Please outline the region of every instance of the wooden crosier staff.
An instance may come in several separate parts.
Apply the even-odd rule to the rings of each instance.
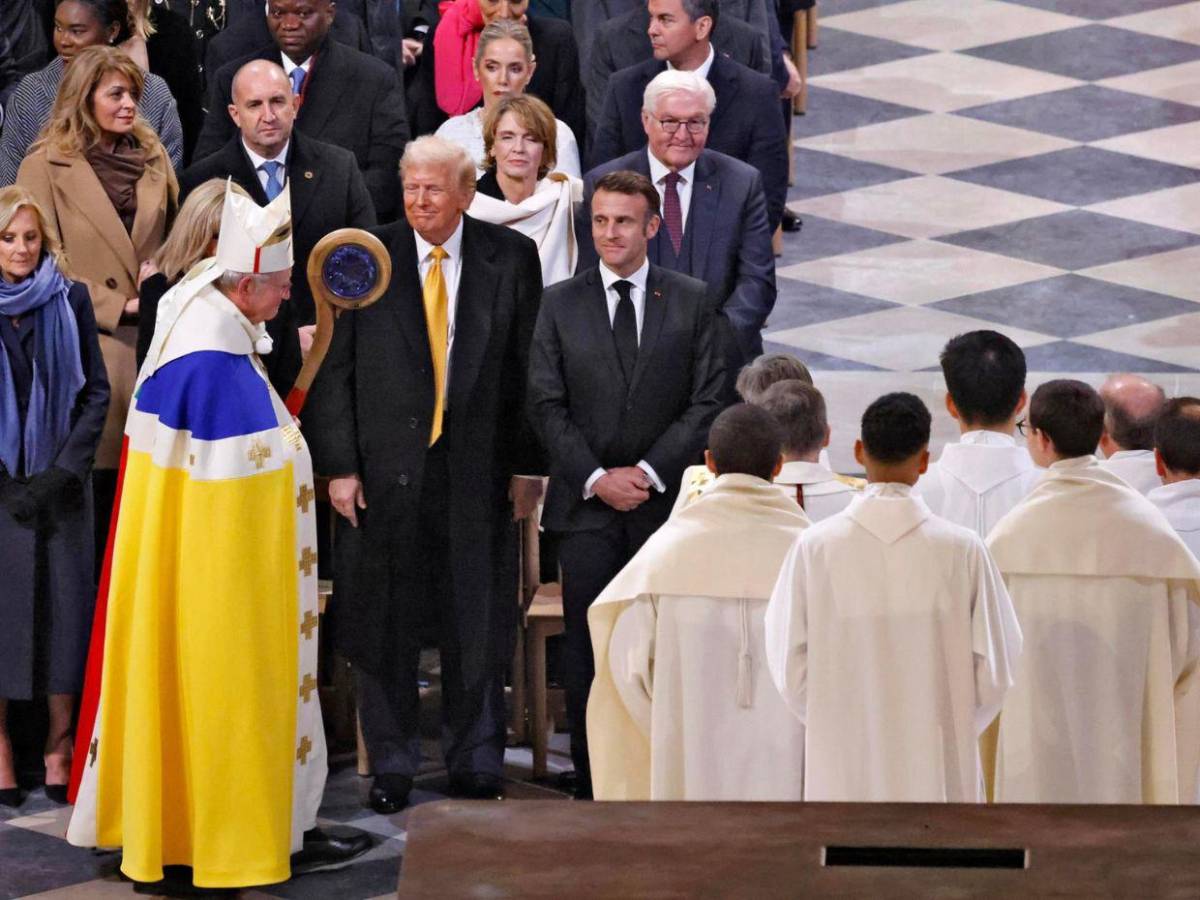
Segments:
[[[316,328],[312,346],[285,404],[291,414],[296,417],[304,405],[310,388],[329,348],[337,318],[343,310],[357,310],[375,303],[387,289],[391,276],[390,256],[381,241],[367,231],[354,228],[343,228],[330,233],[319,241],[309,257],[306,274],[313,296],[316,313]]]

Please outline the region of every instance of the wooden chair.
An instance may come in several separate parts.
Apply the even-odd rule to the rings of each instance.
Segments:
[[[796,10],[793,20],[793,31],[791,43],[791,55],[801,78],[801,90],[793,100],[793,109],[796,114],[806,113],[808,89],[808,49],[817,47],[817,6],[814,1],[807,9]]]
[[[541,584],[538,522],[534,516],[521,523],[521,572],[519,597],[522,605],[522,635],[518,635],[518,649],[514,660],[513,693],[514,710],[522,713],[513,717],[525,720],[514,731],[529,739],[532,749],[534,779],[547,775],[548,739],[554,724],[551,709],[552,693],[547,681],[546,644],[548,638],[562,633],[564,629],[561,588],[558,583]],[[554,697],[555,707],[561,705],[561,697]]]

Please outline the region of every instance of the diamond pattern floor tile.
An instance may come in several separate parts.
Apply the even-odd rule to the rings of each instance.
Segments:
[[[913,173],[901,169],[848,159],[846,157],[797,147],[794,151],[795,185],[787,192],[790,201],[910,178]]]
[[[892,302],[850,293],[820,285],[798,281],[790,278],[778,278],[779,296],[775,309],[768,318],[765,328],[768,332],[794,328],[878,311],[899,305]]]
[[[1127,135],[1098,142],[1095,146],[1102,148],[1171,164],[1200,169],[1200,121]]]
[[[1200,269],[1200,247],[1191,246],[1159,254],[1124,259],[1086,269],[1080,273],[1090,277],[1200,302],[1200,278],[1196,277]]]
[[[811,79],[813,85],[856,94],[887,102],[912,106],[934,112],[945,112],[1075,86],[1078,80],[1019,66],[953,53],[938,53],[920,57],[824,75]],[[1134,39],[1157,40],[1127,32],[1119,32]]]
[[[819,197],[790,205],[798,213],[815,215],[911,238],[926,238],[1053,213],[1067,209],[1061,204],[936,176],[922,176]]]
[[[1091,211],[1182,231],[1200,233],[1200,183],[1138,195],[1098,204],[1088,207]]]
[[[798,241],[785,243],[783,255],[777,260],[777,270],[793,264],[896,243],[904,240],[898,236],[814,216],[807,215],[802,217],[803,225]]]
[[[1178,5],[1186,0],[1009,0],[1009,2],[1032,8],[1051,10],[1066,14],[1094,20],[1108,19],[1114,17],[1123,16],[1132,12],[1140,12]]]
[[[1068,148],[1075,146],[1073,141],[954,115],[933,114],[916,119],[908,119],[869,125],[803,139],[796,142],[797,147],[825,152],[856,160],[924,174],[940,174]]]
[[[1189,167],[1151,161],[1091,146],[1084,146],[952,173],[953,178],[1078,206],[1083,206],[1146,192],[1192,184],[1200,180],[1200,171]]]
[[[1131,372],[1146,373],[1180,373],[1196,371],[1187,367],[1132,354],[1066,341],[1065,340],[1025,349],[1028,371],[1053,372],[1066,374]]]
[[[1073,273],[1057,277],[933,303],[932,308],[1064,338],[1071,338],[1191,312],[1200,312],[1200,305],[1186,300],[1087,278]]]
[[[1083,24],[1084,20],[1051,12],[1014,8],[1011,4],[990,0],[965,3],[960,0],[908,0],[891,6],[823,18],[821,25],[934,50],[951,51],[994,42],[1042,34]]]
[[[1137,13],[1108,20],[1105,24],[1174,40],[1200,44],[1200,3],[1192,2],[1155,10]]]
[[[1200,61],[1178,64],[1103,80],[1100,84],[1110,88],[1176,102],[1200,106]]]
[[[958,111],[961,115],[1083,142],[1096,141],[1129,133],[1191,122],[1200,120],[1200,106],[1178,103],[1090,84],[1074,88]]]
[[[806,281],[848,292],[909,305],[917,305],[1058,275],[1062,271],[1050,267],[930,241],[910,241],[784,267],[778,271],[779,277]]]
[[[921,115],[923,111],[912,107],[870,99],[823,88],[809,83],[808,114],[794,117],[792,125],[792,136],[795,141],[818,135],[871,125]]]
[[[1131,326],[1078,339],[1080,343],[1115,352],[1125,352],[1192,371],[1200,370],[1200,354],[1197,350],[1200,345],[1200,312],[1184,315]],[[1127,367],[1124,371],[1139,371],[1132,367]]]
[[[952,244],[1071,270],[1078,270],[1120,260],[1126,260],[1190,246],[1200,242],[1200,236],[1170,230],[1080,210],[1074,210],[1049,216],[943,237],[937,240]]]
[[[819,28],[819,48],[808,55],[809,77],[878,64],[895,60],[925,55],[930,51],[893,40],[842,30],[831,26],[828,20],[821,18]]]
[[[1104,25],[1094,24],[1077,28],[974,48],[965,52],[972,56],[1088,81],[1103,79],[1151,68],[1186,62],[1200,58],[1200,46],[1137,33]]]

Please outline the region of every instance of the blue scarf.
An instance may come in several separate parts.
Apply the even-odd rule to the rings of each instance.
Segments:
[[[14,379],[8,354],[0,349],[0,462],[10,474],[30,476],[50,467],[69,433],[71,415],[78,394],[85,383],[81,362],[77,320],[67,298],[71,283],[64,277],[50,256],[46,255],[30,278],[15,284],[0,279],[0,315],[14,317],[34,313],[35,345],[32,387],[22,436]],[[18,473],[16,469],[24,442],[24,473]]]

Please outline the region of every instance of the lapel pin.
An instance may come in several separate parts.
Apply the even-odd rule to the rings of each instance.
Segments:
[[[306,170],[304,173],[304,178],[310,180],[314,178],[314,173],[310,170]]]
[[[661,298],[662,297],[662,293],[658,290],[654,290],[653,292],[655,297],[657,298]]]

